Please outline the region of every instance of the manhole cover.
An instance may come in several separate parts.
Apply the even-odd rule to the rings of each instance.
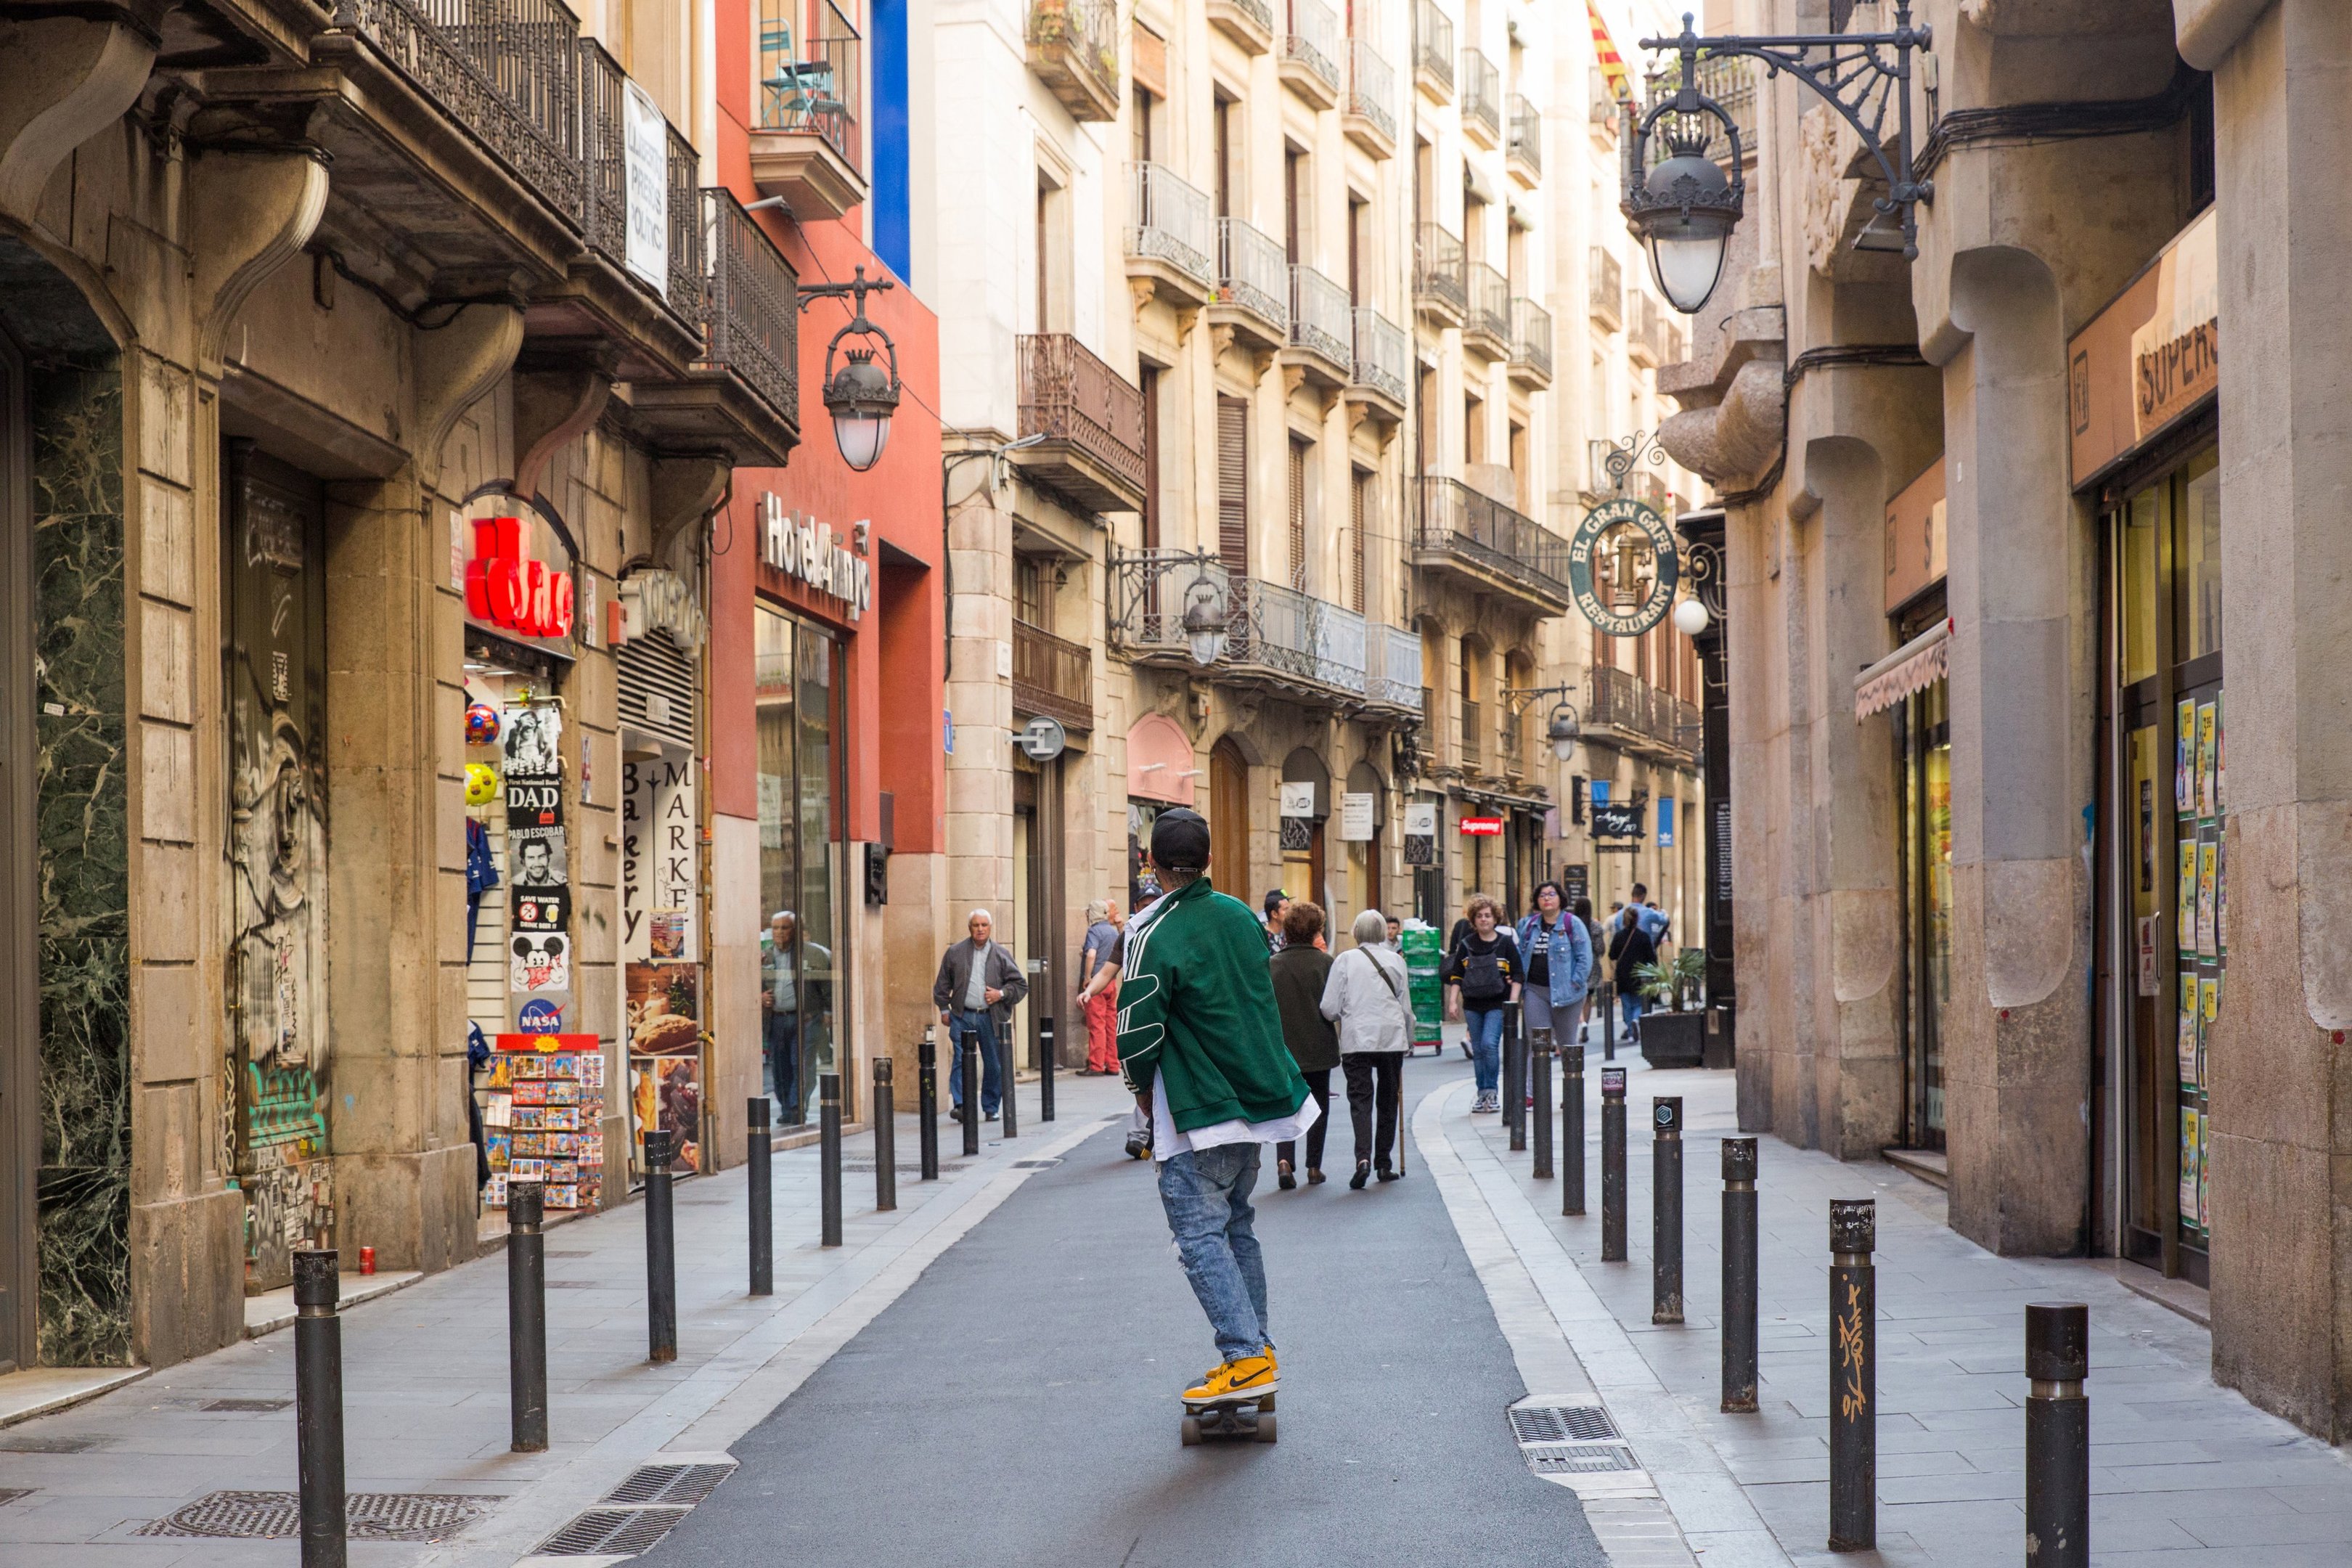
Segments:
[[[1522,1448],[1528,1467],[1537,1474],[1628,1471],[1641,1468],[1629,1448],[1618,1443],[1588,1444],[1529,1444]]]
[[[1059,1165],[1064,1162],[1060,1157],[1035,1159],[1016,1161],[1013,1163],[1011,1168],[1018,1170],[1040,1170],[1050,1169]]]
[[[549,1556],[635,1555],[646,1552],[687,1515],[688,1509],[677,1507],[644,1507],[593,1510],[579,1516],[540,1546],[535,1554]]]
[[[1616,1439],[1620,1436],[1604,1408],[1597,1407],[1525,1406],[1507,1412],[1516,1442],[1526,1444]]]
[[[669,1465],[651,1465],[639,1468],[612,1491],[604,1501],[613,1504],[641,1505],[657,1504],[690,1506],[703,1500],[731,1473],[732,1466],[719,1464],[690,1463]]]
[[[139,1536],[222,1539],[293,1539],[300,1534],[299,1494],[289,1491],[223,1491],[212,1492],[134,1531]],[[426,1542],[442,1541],[488,1512],[500,1496],[353,1492],[346,1497],[346,1519],[350,1539]]]
[[[61,1435],[0,1432],[0,1452],[58,1454],[80,1453],[104,1446],[104,1439],[95,1435]]]
[[[220,1398],[203,1402],[197,1407],[203,1411],[224,1413],[274,1413],[289,1408],[293,1401],[284,1398]]]

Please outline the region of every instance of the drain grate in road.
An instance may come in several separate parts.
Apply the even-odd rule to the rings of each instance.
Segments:
[[[218,1398],[204,1402],[197,1407],[203,1411],[219,1413],[272,1413],[285,1410],[290,1407],[292,1400],[284,1398]]]
[[[688,1515],[688,1510],[675,1506],[593,1510],[579,1516],[537,1548],[536,1556],[634,1556],[650,1549]]]
[[[1060,1157],[1023,1160],[1013,1162],[1010,1168],[1017,1170],[1043,1170],[1054,1168],[1064,1163]]]
[[[1628,1471],[1641,1468],[1631,1449],[1620,1443],[1524,1444],[1522,1451],[1529,1468],[1538,1474]]]
[[[647,1465],[635,1471],[604,1500],[608,1504],[692,1506],[705,1500],[731,1473],[732,1466],[711,1463]]]
[[[353,1493],[346,1498],[347,1530],[352,1540],[425,1542],[443,1541],[488,1513],[499,1496],[464,1494]],[[136,1531],[138,1536],[215,1539],[293,1539],[300,1533],[299,1496],[292,1491],[222,1491],[212,1492]]]
[[[1507,1414],[1516,1441],[1523,1445],[1581,1441],[1613,1440],[1620,1436],[1604,1408],[1594,1406],[1527,1406],[1510,1409]]]

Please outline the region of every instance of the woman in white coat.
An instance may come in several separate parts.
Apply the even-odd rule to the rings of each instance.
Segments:
[[[1360,1191],[1375,1171],[1382,1183],[1399,1178],[1390,1155],[1398,1132],[1402,1064],[1411,1038],[1408,977],[1402,956],[1388,944],[1388,917],[1374,909],[1360,912],[1350,928],[1355,945],[1334,961],[1318,1005],[1323,1016],[1336,1023],[1355,1142],[1356,1169],[1349,1185]]]

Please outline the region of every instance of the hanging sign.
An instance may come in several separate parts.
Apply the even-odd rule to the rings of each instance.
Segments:
[[[1286,818],[1312,818],[1315,814],[1315,785],[1311,783],[1283,782],[1279,786],[1279,815]]]
[[[1408,802],[1404,807],[1404,828],[1403,858],[1405,865],[1413,867],[1431,867],[1436,865],[1435,850],[1439,805],[1433,802]]]
[[[1466,837],[1490,837],[1502,836],[1506,819],[1500,816],[1464,816],[1457,820],[1458,832]]]
[[[1596,802],[1591,808],[1591,835],[1596,837],[1641,838],[1644,834],[1643,815],[1641,805],[1633,802],[1617,803]]]
[[[668,283],[669,197],[667,122],[656,102],[636,80],[625,79],[623,108],[625,240],[625,264],[631,272],[666,298]]]
[[[1347,792],[1340,795],[1339,838],[1344,842],[1369,842],[1374,837],[1376,796],[1373,793]]]
[[[847,618],[855,623],[871,604],[871,563],[840,542],[829,525],[785,510],[781,499],[772,493],[763,493],[761,502],[761,554],[764,563],[840,604]]]
[[[574,625],[574,588],[571,573],[528,557],[522,521],[516,517],[497,517],[474,521],[474,553],[465,571],[465,593],[468,616],[478,621],[533,638],[570,638]]]
[[[707,620],[691,587],[677,573],[649,568],[635,573],[619,585],[618,594],[623,615],[621,641],[636,640],[656,630],[664,631],[680,650],[690,653],[699,648],[707,631]]]
[[[1673,607],[1681,570],[1675,536],[1664,518],[1648,503],[1621,496],[1592,509],[1578,528],[1570,544],[1570,584],[1576,603],[1591,625],[1607,635],[1622,637],[1637,637],[1659,623]]]

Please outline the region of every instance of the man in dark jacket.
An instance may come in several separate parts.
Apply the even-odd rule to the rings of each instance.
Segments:
[[[1612,937],[1609,951],[1624,1026],[1629,1039],[1638,1039],[1638,1024],[1644,1006],[1637,971],[1643,966],[1657,963],[1656,944],[1641,919],[1642,906],[1637,904],[1624,911]]]
[[[1010,1037],[1011,1010],[1026,995],[1028,987],[1018,963],[1005,948],[992,942],[992,916],[985,910],[974,910],[968,919],[969,939],[952,945],[945,953],[935,981],[932,999],[943,1024],[948,1025],[953,1060],[950,1079],[950,1100],[959,1111],[964,1098],[961,1038],[968,1033],[977,1037],[983,1067],[980,1102],[985,1120],[995,1120],[1001,1101],[1000,1041]]]

